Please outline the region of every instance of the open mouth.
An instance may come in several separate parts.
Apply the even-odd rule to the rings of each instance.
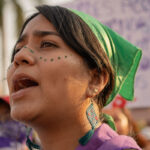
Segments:
[[[22,77],[20,78],[19,78],[15,80],[14,79],[13,86],[14,84],[13,91],[16,92],[20,90],[32,87],[38,86],[39,85],[38,82],[37,82],[34,80],[27,77]]]

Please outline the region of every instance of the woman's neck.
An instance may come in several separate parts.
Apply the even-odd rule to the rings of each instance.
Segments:
[[[43,124],[40,121],[39,124],[34,129],[36,130],[39,136],[41,142],[42,148],[42,149],[47,150],[51,149],[52,150],[75,150],[76,148],[79,144],[78,140],[82,137],[92,128],[90,123],[87,118],[86,113],[87,108],[89,105],[85,106],[87,107],[81,107],[77,109],[79,110],[73,111],[76,113],[71,114],[71,112],[68,112],[69,115],[54,123],[50,122],[52,123],[48,122],[48,121]],[[96,128],[100,126],[101,123],[99,122],[96,127]],[[43,120],[47,120],[49,119],[45,119]]]
[[[72,121],[69,123],[66,122],[51,126],[50,124],[49,128],[44,128],[46,127],[41,128],[41,127],[36,129],[37,132],[39,136],[43,149],[46,150],[50,149],[53,150],[75,150],[75,148],[79,145],[78,140],[83,136],[90,130],[91,130],[91,125],[87,122],[83,124],[84,123],[77,123],[76,121]]]

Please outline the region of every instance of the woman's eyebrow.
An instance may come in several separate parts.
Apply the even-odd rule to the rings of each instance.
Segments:
[[[37,30],[33,32],[34,37],[35,36],[42,37],[49,35],[55,35],[60,37],[60,36],[57,32],[49,31],[37,31]]]
[[[27,36],[25,33],[24,35],[20,36],[16,43],[16,45],[24,40]]]
[[[50,31],[39,31],[37,30],[33,32],[34,37],[35,36],[42,37],[49,35],[55,35],[59,37],[61,36],[56,32]],[[21,42],[24,41],[24,40],[27,36],[27,34],[25,34],[21,36],[20,37],[18,40],[15,45],[16,45]]]

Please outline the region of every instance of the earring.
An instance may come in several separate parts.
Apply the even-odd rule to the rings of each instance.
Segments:
[[[27,136],[26,145],[28,146],[29,150],[32,150],[32,148],[36,149],[40,149],[40,146],[32,142],[29,137],[32,130],[32,128],[27,128]]]
[[[98,91],[98,89],[94,89],[94,93],[97,93]]]
[[[83,137],[79,139],[79,143],[82,145],[86,145],[91,138],[94,133],[94,130],[97,125],[99,121],[99,120],[95,112],[93,102],[91,99],[91,104],[90,105],[87,109],[86,112],[87,118],[91,125],[92,129],[87,132]]]
[[[95,112],[93,103],[92,100],[90,105],[87,109],[86,114],[89,121],[92,127],[92,129],[96,129],[95,128],[97,125],[99,121],[99,120]]]

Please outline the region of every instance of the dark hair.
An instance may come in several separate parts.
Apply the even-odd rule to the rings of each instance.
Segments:
[[[8,119],[10,119],[10,105],[1,98],[0,98],[0,107],[5,108],[4,112],[2,108],[2,112],[0,112],[0,122],[4,122],[7,121]],[[1,108],[0,108],[0,111],[1,111]],[[1,114],[2,113],[2,114]]]
[[[88,65],[90,69],[97,69],[98,73],[101,73],[104,69],[108,72],[109,76],[109,80],[106,86],[103,90],[99,95],[97,95],[95,99],[98,104],[102,107],[102,105],[105,105],[108,98],[114,86],[114,73],[112,67],[106,54],[102,48],[100,44],[100,43],[95,35],[86,23],[77,15],[71,11],[69,9],[58,6],[53,6],[43,5],[36,7],[38,11],[38,12],[34,14],[29,18],[26,20],[21,30],[20,35],[20,37],[25,27],[28,23],[32,19],[39,14],[42,14],[49,22],[53,24],[59,34],[66,44],[82,57],[86,62]],[[14,53],[12,56],[13,61],[13,57]]]

